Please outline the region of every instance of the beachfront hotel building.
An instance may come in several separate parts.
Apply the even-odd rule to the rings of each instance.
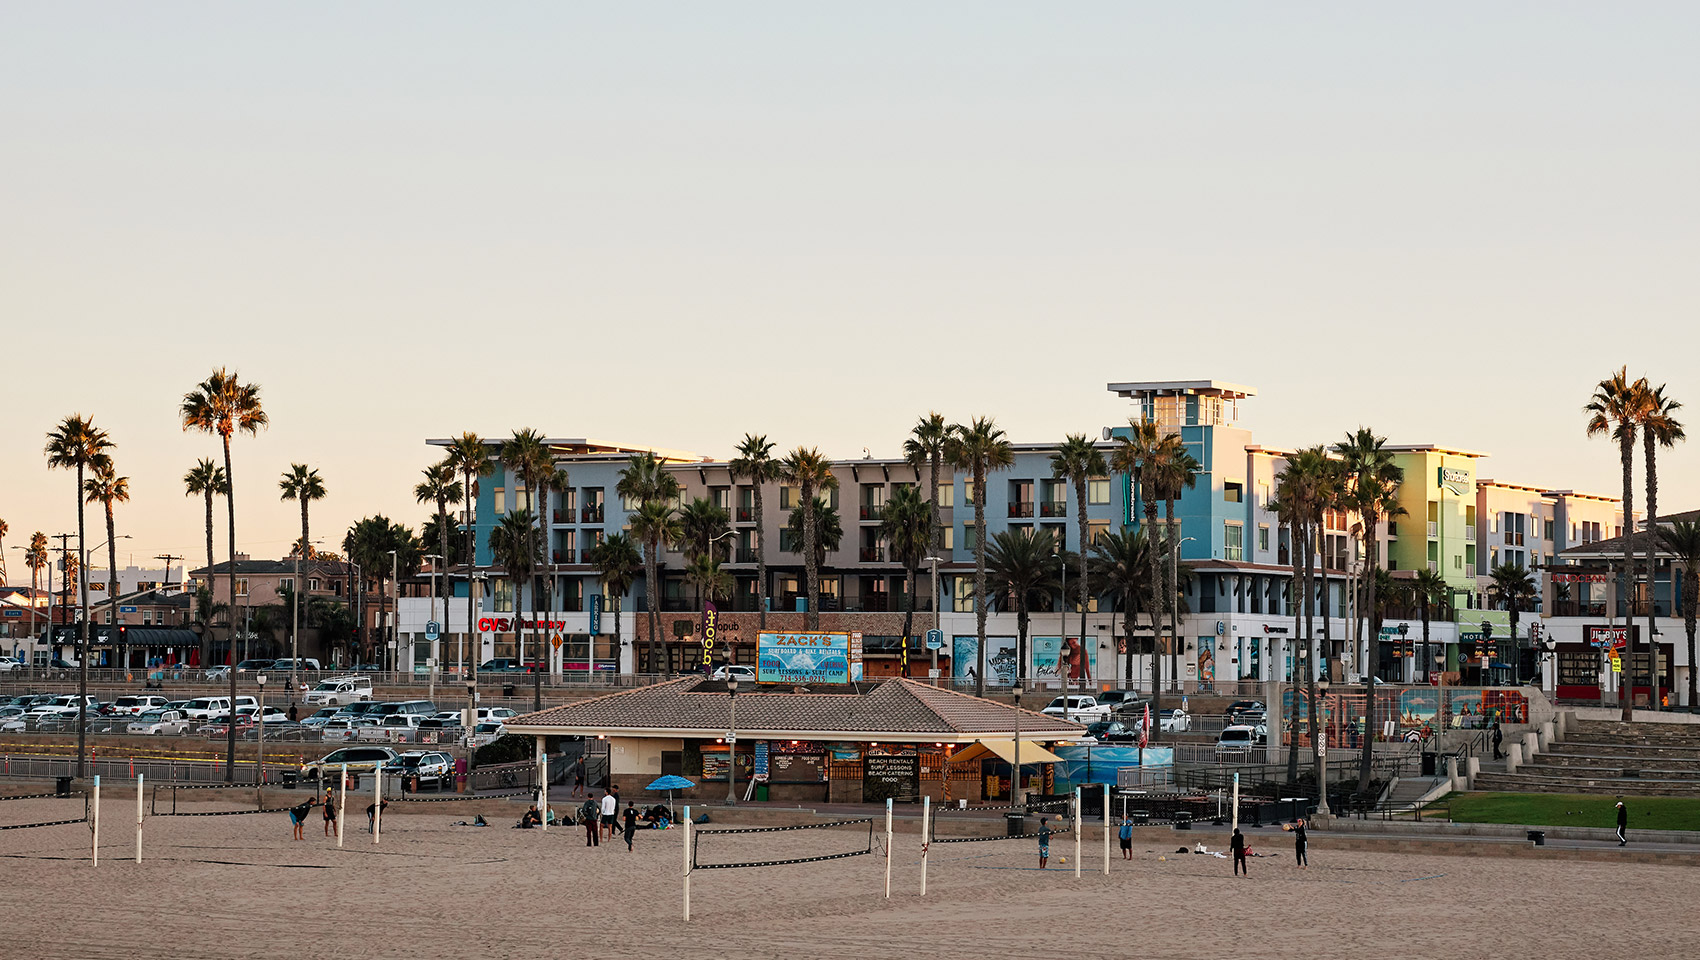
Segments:
[[[408,596],[401,609],[402,663],[453,665],[466,656],[536,658],[538,633],[545,637],[550,672],[573,675],[696,670],[702,662],[699,612],[679,551],[663,549],[655,661],[649,663],[648,590],[641,574],[625,597],[605,597],[588,554],[601,539],[626,530],[635,505],[622,502],[615,489],[631,454],[653,451],[680,480],[683,504],[701,496],[728,511],[731,531],[722,568],[734,577],[734,600],[720,605],[721,647],[710,656],[753,664],[758,628],[754,490],[732,476],[726,459],[641,444],[555,438],[547,441],[570,484],[548,498],[542,629],[517,629],[531,619],[532,597],[494,565],[487,538],[501,514],[533,504],[530,493],[500,459],[500,442],[489,442],[493,472],[481,480],[474,503],[473,637],[466,636],[467,570],[448,573],[449,615],[435,643],[425,639],[426,600]],[[1129,418],[1147,418],[1180,436],[1202,471],[1175,504],[1180,560],[1190,568],[1176,642],[1141,617],[1132,626],[1108,596],[1089,603],[1083,641],[1079,610],[1042,606],[1033,612],[1026,661],[1017,664],[1015,614],[995,597],[987,626],[987,684],[997,686],[1021,677],[1055,685],[1060,647],[1079,641],[1094,684],[1151,683],[1150,644],[1159,643],[1163,679],[1193,685],[1286,679],[1297,665],[1290,537],[1270,506],[1291,449],[1259,444],[1239,416],[1256,389],[1222,380],[1115,382],[1107,389],[1130,401]],[[1420,619],[1414,609],[1392,608],[1368,654],[1375,674],[1394,681],[1426,680],[1439,672],[1474,681],[1509,682],[1552,671],[1551,656],[1536,658],[1527,626],[1553,614],[1549,599],[1523,617],[1518,640],[1510,640],[1507,612],[1490,608],[1487,585],[1494,564],[1518,562],[1534,572],[1546,598],[1552,565],[1566,563],[1565,550],[1617,535],[1625,524],[1616,498],[1479,477],[1486,453],[1426,443],[1388,445],[1406,478],[1399,497],[1405,513],[1374,530],[1386,567],[1396,579],[1434,569],[1446,582],[1447,601],[1431,613],[1428,652],[1419,649]],[[838,487],[821,494],[836,511],[844,534],[821,567],[821,629],[862,634],[868,675],[927,678],[936,661],[941,679],[970,684],[980,663],[972,594],[974,539],[971,477],[945,467],[937,492],[945,531],[935,600],[932,563],[922,564],[912,598],[906,572],[879,534],[884,506],[903,485],[927,486],[927,472],[902,460],[864,457],[832,462]],[[985,492],[988,535],[1027,527],[1050,530],[1068,550],[1080,549],[1072,487],[1051,475],[1054,442],[1016,442],[1012,467],[989,475]],[[1351,515],[1330,512],[1318,536],[1317,635],[1336,640],[1352,636],[1354,583],[1364,571]],[[770,631],[802,629],[806,592],[802,557],[785,526],[799,493],[781,481],[764,487]],[[1088,485],[1088,540],[1110,529],[1138,529],[1147,519],[1131,476],[1094,477]],[[1338,679],[1362,674],[1364,652],[1348,644],[1340,664],[1309,660]],[[1482,659],[1475,643],[1483,622],[1494,624],[1495,652]],[[1125,422],[1096,430],[1107,456],[1127,429]],[[918,638],[936,623],[946,640],[935,656]],[[916,612],[911,638],[904,644],[902,611],[910,600]]]

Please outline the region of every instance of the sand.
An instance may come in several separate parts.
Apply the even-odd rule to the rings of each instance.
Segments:
[[[1700,874],[1685,866],[1330,851],[1326,834],[1313,834],[1311,870],[1296,872],[1288,855],[1253,861],[1251,878],[1233,879],[1228,860],[1173,853],[1178,844],[1135,843],[1136,861],[1114,860],[1105,878],[1098,850],[1087,846],[1082,880],[1055,858],[1072,855],[1072,839],[1057,838],[1050,871],[1038,871],[1035,840],[935,845],[927,898],[917,896],[919,839],[899,833],[894,846],[892,900],[882,898],[885,859],[879,855],[765,869],[699,870],[693,876],[693,921],[680,920],[681,831],[639,831],[633,854],[620,843],[587,850],[581,829],[512,830],[507,819],[483,829],[451,826],[453,810],[392,807],[380,845],[370,843],[361,803],[340,850],[324,838],[316,810],[303,843],[292,840],[287,814],[147,819],[143,865],[134,864],[134,800],[103,805],[101,863],[89,864],[89,830],[82,824],[0,832],[6,880],[0,956],[37,958],[488,957],[915,957],[1362,958],[1391,957],[1692,957],[1689,887]],[[866,848],[866,827],[709,837],[703,860],[801,857]],[[0,824],[80,816],[79,799],[0,802]]]

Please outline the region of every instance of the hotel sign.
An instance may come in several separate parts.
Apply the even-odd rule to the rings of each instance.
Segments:
[[[1438,484],[1460,496],[1468,496],[1471,491],[1471,479],[1469,471],[1458,468],[1439,467],[1438,472]]]

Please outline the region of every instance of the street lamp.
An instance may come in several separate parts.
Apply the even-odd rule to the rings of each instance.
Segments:
[[[729,700],[729,727],[726,739],[728,750],[728,788],[727,801],[728,805],[736,805],[735,785],[736,781],[736,730],[735,697],[738,686],[738,678],[729,668],[726,683]]]
[[[1325,709],[1319,715],[1320,738],[1315,745],[1319,761],[1320,778],[1317,814],[1326,817],[1331,815],[1327,797],[1327,776],[1326,743],[1328,736],[1326,725],[1327,713]],[[1325,674],[1318,679],[1319,699],[1325,704],[1330,684],[1329,678]]]
[[[944,558],[934,555],[929,555],[922,560],[931,564],[931,597],[934,608],[934,630],[940,630],[941,605],[939,595],[939,563],[944,562]],[[938,649],[934,647],[931,651],[931,677],[936,687],[939,681]]]
[[[393,673],[398,665],[399,647],[399,557],[397,549],[391,549],[387,551],[392,559],[392,575],[391,582],[395,592],[394,602],[397,615],[390,618],[390,637],[388,641],[390,652],[390,669]],[[381,615],[388,616],[388,610],[382,610]]]
[[[268,678],[263,674],[256,674],[255,679],[258,690],[257,700],[256,723],[258,745],[257,749],[256,784],[263,788],[264,778],[264,689]],[[234,705],[233,701],[232,712],[232,725],[235,721]]]
[[[474,751],[474,744],[473,733],[477,723],[476,703],[477,699],[477,681],[475,677],[469,677],[465,682],[468,706],[464,745],[467,750],[467,759],[466,766],[467,776],[465,784],[465,789],[468,793],[472,792],[472,778]]]

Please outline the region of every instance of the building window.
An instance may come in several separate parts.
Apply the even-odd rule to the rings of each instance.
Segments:
[[[1386,522],[1387,534],[1389,538],[1397,538],[1398,534],[1398,526],[1396,521],[1390,520]]]
[[[307,581],[307,590],[310,592],[321,589],[320,580],[317,578],[309,578]]]
[[[279,592],[281,592],[293,589],[294,582],[292,577],[284,577],[279,579]]]
[[[1230,561],[1243,561],[1244,557],[1243,544],[1243,525],[1236,523],[1224,523],[1224,548],[1223,559]]]
[[[1547,518],[1544,522],[1544,535],[1543,539],[1547,541],[1553,541],[1555,533],[1555,521]]]
[[[1266,552],[1270,549],[1269,542],[1269,526],[1261,523],[1258,527],[1258,543],[1257,548],[1259,551]]]
[[[1111,491],[1111,483],[1108,477],[1093,477],[1088,480],[1088,503],[1092,505],[1106,505],[1110,503]]]
[[[788,485],[781,485],[779,489],[780,510],[790,510],[796,508],[800,503],[800,487]]]
[[[974,525],[970,524],[964,526],[963,548],[971,551],[976,549],[977,537],[978,530]]]
[[[954,488],[952,484],[946,483],[942,483],[937,486],[936,491],[936,502],[939,507],[944,508],[949,508],[953,507],[954,499]]]
[[[249,592],[248,587],[248,582],[247,578],[236,578],[235,582],[236,592],[236,596],[247,596]]]
[[[795,532],[788,528],[781,528],[780,533],[780,541],[779,548],[781,552],[794,553],[800,553],[801,545]]]
[[[974,504],[975,500],[975,495],[974,482],[971,480],[964,480],[964,498],[965,506],[970,506]]]
[[[514,585],[511,580],[503,579],[493,580],[494,591],[493,596],[493,608],[495,612],[514,612]]]
[[[959,613],[974,612],[973,581],[971,577],[958,576],[953,579],[953,611]]]
[[[497,486],[493,490],[493,512],[499,517],[506,513],[506,488]]]
[[[943,548],[948,551],[954,549],[954,526],[947,526],[942,527]]]
[[[147,627],[153,623],[153,611],[149,610],[144,610],[142,613],[142,624]]]
[[[1108,533],[1110,526],[1109,521],[1089,521],[1087,525],[1087,532],[1088,546],[1098,543],[1101,537]]]
[[[1234,503],[1243,502],[1243,482],[1227,481],[1224,484],[1224,501]]]

